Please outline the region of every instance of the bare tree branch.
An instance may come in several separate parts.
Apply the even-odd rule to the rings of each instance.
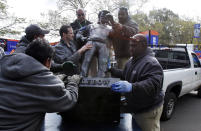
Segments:
[[[9,14],[7,10],[8,8],[7,1],[5,0],[1,0],[0,3],[0,36],[3,36],[9,34],[18,34],[21,32],[17,31],[20,29],[15,27],[18,27],[16,26],[22,23],[25,23],[25,19],[23,18],[19,18],[15,16]]]

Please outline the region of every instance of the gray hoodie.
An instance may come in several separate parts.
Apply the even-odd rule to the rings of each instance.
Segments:
[[[32,131],[36,131],[40,130],[46,112],[50,113],[53,112],[58,112],[65,111],[72,107],[77,101],[78,95],[78,89],[77,84],[71,82],[65,87],[63,82],[57,77],[52,74],[49,69],[44,66],[33,58],[22,53],[5,56],[0,60],[0,131]]]

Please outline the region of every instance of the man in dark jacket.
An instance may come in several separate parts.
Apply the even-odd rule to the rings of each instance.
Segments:
[[[91,24],[91,22],[87,20],[86,19],[86,15],[84,10],[82,9],[78,9],[76,12],[77,19],[72,23],[70,24],[73,29],[74,33],[76,34],[79,30],[81,28],[87,25]]]
[[[87,44],[83,46],[83,47],[78,50],[73,42],[73,38],[74,36],[73,32],[72,27],[67,25],[62,25],[59,32],[60,33],[61,39],[59,44],[55,46],[55,51],[54,60],[55,62],[60,64],[65,62],[66,61],[71,61],[78,66],[79,66],[79,61],[84,52],[90,49],[91,49],[92,45],[91,44]]]
[[[18,44],[17,43],[17,47],[14,53],[25,53],[25,51],[27,47],[30,43],[31,42],[36,39],[39,38],[45,39],[43,38],[46,36],[44,35],[49,33],[49,30],[45,30],[41,29],[38,25],[34,24],[32,24],[28,26],[25,30],[26,35],[22,37]],[[65,68],[64,64],[69,64],[67,63],[57,64],[53,61],[52,60],[52,65],[50,70],[55,73],[57,72],[61,72],[65,70],[65,71],[69,71],[69,69]]]
[[[118,32],[119,35],[113,38],[113,46],[115,54],[115,57],[117,61],[118,67],[119,69],[123,69],[123,68],[125,65],[130,56],[128,51],[129,49],[129,42],[128,38],[133,36],[138,33],[138,26],[135,21],[134,21],[129,17],[127,9],[123,7],[119,9],[118,15],[119,23],[115,23],[114,27],[113,25],[114,30],[118,30],[115,32]]]
[[[163,78],[163,71],[161,66],[157,60],[153,55],[153,53],[150,48],[147,48],[147,41],[145,36],[141,34],[136,34],[130,41],[130,53],[132,57],[127,63],[123,71],[114,69],[111,69],[111,73],[116,76],[120,77],[125,81],[120,81],[113,84],[111,89],[116,92],[125,93],[126,100],[128,104],[127,109],[134,114],[133,116],[139,126],[141,127],[142,131],[160,131],[160,117],[162,112],[163,104],[162,84]]]
[[[74,36],[76,36],[76,35],[81,28],[86,26],[90,24],[92,24],[92,22],[88,21],[86,18],[86,11],[85,11],[82,9],[78,9],[77,11],[76,9],[76,14],[77,18],[74,22],[69,25],[73,28]],[[91,63],[92,63],[91,67],[90,68],[89,73],[91,76],[95,76],[97,73],[97,66],[96,61],[98,61],[94,58],[93,58]],[[74,38],[74,42],[77,48],[78,49],[79,49],[86,44],[86,41],[76,40],[76,38]],[[84,34],[85,38],[87,35],[88,34]],[[83,56],[81,59],[82,62],[83,58]]]
[[[52,113],[53,112],[60,112],[65,111],[69,109],[74,106],[77,101],[78,97],[78,86],[80,79],[80,77],[76,75],[68,78],[68,84],[64,83],[57,77],[52,74],[49,69],[51,65],[51,61],[54,51],[50,45],[43,40],[36,39],[30,44],[28,46],[24,53],[20,53],[4,56],[0,61],[0,111],[0,130],[5,131],[40,131],[46,112]]]
[[[44,38],[45,34],[48,34],[49,32],[48,30],[44,30],[39,27],[38,25],[32,24],[28,26],[25,30],[26,35],[22,37],[18,44],[17,45],[17,49],[16,47],[15,53],[24,53],[26,49],[26,48],[29,44],[31,42],[35,39],[39,38],[37,37]]]
[[[72,23],[69,25],[72,27],[74,34],[75,37],[76,35],[80,28],[81,29],[83,27],[88,25],[92,23],[91,22],[87,20],[86,19],[86,14],[84,10],[82,9],[78,9],[76,12],[77,19]],[[79,49],[86,43],[82,41],[74,41],[75,45],[76,43],[77,49]]]

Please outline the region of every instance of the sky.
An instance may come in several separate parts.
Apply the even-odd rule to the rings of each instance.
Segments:
[[[149,3],[145,5],[145,9],[146,11],[154,9],[165,8],[167,8],[173,11],[175,13],[180,15],[178,16],[187,17],[194,18],[196,21],[197,17],[201,17],[201,7],[200,9],[201,1],[199,0],[150,0],[150,2]]]
[[[201,7],[200,9],[201,2],[198,1],[200,0],[149,0],[149,2],[143,7],[143,11],[147,13],[151,10],[154,9],[167,8],[171,10],[175,13],[181,15],[179,16],[184,16],[197,19],[196,18],[199,16],[201,17]],[[15,14],[17,16],[33,19],[38,19],[42,16],[39,14],[46,12],[50,9],[55,9],[57,8],[56,4],[56,0],[7,0],[8,3],[11,8],[9,10],[10,12]],[[131,5],[132,3],[132,1],[134,0],[130,0]]]
[[[27,19],[25,20],[33,20],[30,22],[35,23],[35,21],[40,21],[41,17],[41,13],[45,13],[49,12],[47,11],[51,9],[53,10],[58,8],[57,7],[56,1],[58,0],[7,0],[7,4],[9,5],[9,10],[8,8],[9,13],[16,15],[14,16],[23,17]],[[201,20],[201,7],[200,9],[201,2],[198,1],[200,0],[149,0],[149,2],[145,4],[142,10],[143,12],[147,13],[151,10],[156,9],[166,8],[171,10],[175,13],[182,17],[187,18],[192,18],[196,21],[199,16]],[[59,40],[59,38],[53,38],[47,35],[48,39],[53,42]],[[130,8],[132,9],[133,0],[129,0],[130,4]],[[14,39],[19,39],[23,33],[21,35],[15,36],[16,38]],[[71,18],[73,19],[76,17],[74,16]],[[86,17],[88,18],[91,16],[90,15]],[[25,27],[27,26],[29,25],[25,25]]]
[[[23,17],[30,19],[38,19],[42,16],[39,14],[47,12],[48,10],[53,9],[53,10],[57,8],[56,4],[56,0],[7,0],[8,4],[10,8],[9,7],[9,12],[16,15],[16,16]]]

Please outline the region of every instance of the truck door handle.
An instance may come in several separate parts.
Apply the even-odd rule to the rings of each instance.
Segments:
[[[197,71],[196,70],[195,75],[197,75]]]

